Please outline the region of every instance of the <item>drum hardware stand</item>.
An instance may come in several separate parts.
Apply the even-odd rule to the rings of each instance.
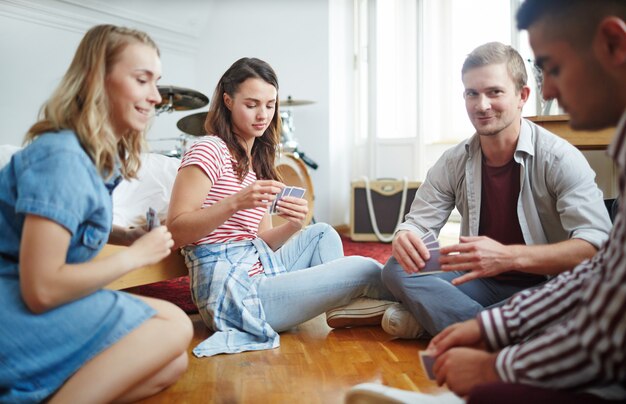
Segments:
[[[159,95],[160,94],[163,102],[155,106],[155,113],[157,116],[164,112],[168,112],[189,110],[201,108],[208,104],[209,100],[205,95],[197,91],[190,89],[166,85],[158,86]]]
[[[294,136],[295,127],[293,121],[292,107],[306,105],[314,103],[313,101],[303,100],[295,100],[289,95],[286,100],[280,101],[280,106],[283,108],[280,113],[280,117],[282,122],[281,129],[281,140],[278,146],[279,154],[284,152],[292,154],[294,158],[301,160],[304,164],[314,170],[318,169],[318,164],[310,158],[302,151],[298,149],[298,143]],[[316,223],[315,217],[311,215],[311,223]]]
[[[167,103],[155,108],[155,115],[158,116],[162,113],[164,112],[168,112],[170,113],[174,111],[173,102],[173,100],[171,96],[170,96]]]
[[[302,151],[298,149],[298,144],[293,135],[295,128],[293,121],[292,107],[297,106],[312,104],[314,101],[300,100],[295,100],[289,95],[286,100],[280,102],[282,107],[287,107],[279,113],[282,121],[281,142],[281,150],[287,152],[293,153],[295,157],[300,158],[306,165],[315,170],[318,168],[318,164],[310,158]]]
[[[154,151],[154,153],[160,154],[164,155],[168,157],[182,158],[182,156],[186,151],[188,142],[191,138],[189,135],[182,133],[177,137],[164,138],[152,139],[148,141],[170,141],[174,140],[178,142],[173,150],[162,150]]]
[[[318,168],[318,164],[314,161],[305,155],[305,153],[301,151],[296,147],[297,148],[293,151],[294,155],[301,159],[306,165],[315,170]]]

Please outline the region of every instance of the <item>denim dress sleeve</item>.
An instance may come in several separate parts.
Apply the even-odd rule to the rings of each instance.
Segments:
[[[66,131],[43,135],[13,157],[8,166],[0,170],[0,224],[6,231],[0,233],[0,313],[0,368],[0,402],[24,403],[41,402],[48,398],[86,362],[121,339],[156,313],[148,304],[127,293],[108,290],[100,290],[77,300],[71,301],[40,314],[32,313],[24,303],[21,293],[19,251],[25,217],[30,214],[40,216],[53,221],[69,231],[71,237],[66,258],[67,264],[90,261],[106,242],[111,226],[112,209],[110,191],[73,133]]]

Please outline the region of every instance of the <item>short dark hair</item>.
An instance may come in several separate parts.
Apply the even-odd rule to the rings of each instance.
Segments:
[[[545,20],[549,22],[546,26],[551,27],[550,34],[567,40],[573,44],[577,44],[585,46],[589,44],[593,38],[596,27],[602,19],[610,15],[614,15],[626,20],[626,0],[525,0],[520,7],[516,16],[518,29],[522,30],[527,29],[540,20]]]

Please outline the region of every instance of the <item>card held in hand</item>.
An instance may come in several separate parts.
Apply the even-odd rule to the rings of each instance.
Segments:
[[[435,361],[435,357],[430,355],[424,351],[419,351],[420,361],[424,372],[430,380],[437,380],[433,370],[433,366]]]
[[[160,226],[160,221],[157,215],[155,210],[151,207],[150,206],[146,214],[147,225],[148,231],[150,231],[155,228]]]
[[[440,256],[440,247],[439,242],[434,234],[430,230],[421,237],[424,244],[427,247],[430,254],[430,258],[425,261],[425,267],[420,270],[416,275],[427,275],[442,272],[440,266],[439,260]]]
[[[277,202],[284,197],[288,197],[303,198],[306,190],[302,188],[297,187],[287,186],[281,190],[281,191],[276,197],[270,207],[270,214],[278,214],[277,207]]]

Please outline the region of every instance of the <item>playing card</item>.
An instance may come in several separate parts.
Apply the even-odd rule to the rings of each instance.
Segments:
[[[271,206],[270,211],[271,214],[278,214],[277,207],[277,201],[285,197],[291,197],[302,198],[304,195],[306,190],[302,188],[296,187],[287,186],[277,195]]]
[[[426,245],[430,244],[435,241],[437,241],[437,240],[433,232],[431,231],[429,231],[423,235],[422,236],[421,238],[423,243]]]
[[[429,247],[430,258],[425,262],[425,268],[421,269],[418,275],[424,275],[441,272],[439,260],[440,255],[439,244],[437,241],[432,249]]]
[[[276,208],[276,204],[278,200],[284,196],[285,196],[285,193],[289,192],[291,187],[285,187],[277,194],[270,207],[270,213],[273,214],[277,213]]]
[[[287,196],[298,198],[302,198],[304,195],[306,190],[302,188],[296,187],[292,187],[292,189],[289,195]]]
[[[433,366],[435,361],[435,357],[428,354],[423,351],[419,351],[419,354],[422,367],[425,373],[430,380],[436,380],[436,378],[433,370]]]
[[[147,225],[148,231],[152,230],[152,229],[157,227],[160,226],[160,221],[157,215],[155,210],[152,208],[150,206],[146,214]]]

